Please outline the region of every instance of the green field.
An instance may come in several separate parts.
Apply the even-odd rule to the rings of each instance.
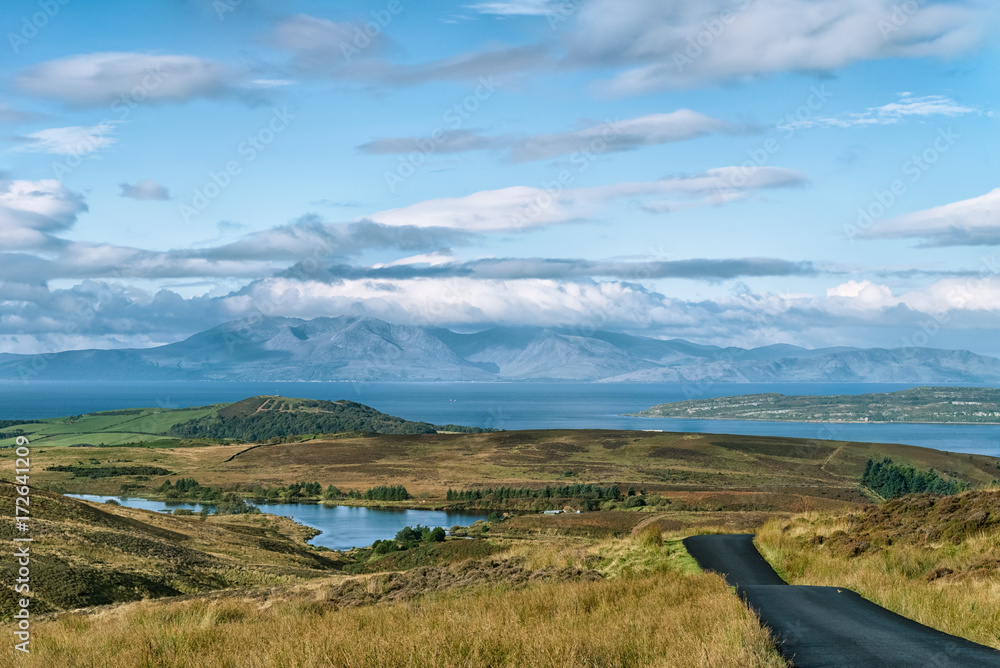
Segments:
[[[226,404],[181,409],[150,408],[100,412],[70,417],[41,419],[35,423],[23,424],[3,429],[0,433],[7,433],[17,430],[23,431],[33,445],[42,446],[67,447],[77,445],[97,446],[136,443],[162,447],[179,445],[182,439],[168,436],[167,433],[172,426],[194,419],[204,418],[216,412]],[[0,439],[0,447],[9,447],[15,444],[16,437]],[[134,414],[122,415],[123,411]]]

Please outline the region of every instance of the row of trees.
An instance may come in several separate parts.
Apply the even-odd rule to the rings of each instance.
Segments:
[[[99,478],[125,476],[150,476],[169,475],[173,471],[160,467],[144,465],[120,466],[108,465],[104,466],[56,465],[45,468],[46,471],[68,472],[77,477]]]
[[[964,482],[943,479],[933,469],[918,471],[913,467],[894,463],[890,458],[885,458],[881,461],[868,460],[862,479],[861,484],[885,498],[895,498],[908,494],[927,492],[936,494],[947,495],[955,494],[969,488]]]
[[[446,501],[475,501],[487,499],[491,497],[498,500],[528,498],[550,499],[555,498],[605,500],[618,500],[622,498],[622,493],[617,485],[602,486],[597,484],[585,483],[557,486],[547,485],[543,488],[513,487],[502,486],[495,488],[490,487],[465,490],[448,489],[446,496]],[[634,488],[629,488],[630,496],[635,494]]]
[[[181,478],[174,483],[167,479],[156,491],[170,499],[187,499],[208,502],[214,502],[224,499],[225,495],[232,494],[239,498],[247,497],[272,501],[326,500],[346,499],[388,501],[404,501],[412,498],[404,486],[378,486],[365,491],[351,490],[344,492],[331,484],[324,490],[319,482],[296,482],[286,486],[272,487],[256,485],[245,492],[223,492],[218,486],[203,486],[192,478]]]
[[[372,488],[366,491],[363,498],[367,500],[388,501],[404,501],[412,498],[411,496],[403,485],[397,485],[395,486],[380,486]]]

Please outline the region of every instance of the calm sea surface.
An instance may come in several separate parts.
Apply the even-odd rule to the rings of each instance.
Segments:
[[[55,417],[130,407],[184,407],[236,401],[252,396],[267,394],[329,400],[346,399],[370,405],[383,412],[413,420],[505,429],[584,428],[632,429],[785,436],[907,444],[959,452],[1000,455],[1000,425],[855,424],[663,419],[625,417],[619,414],[638,411],[663,402],[763,392],[822,395],[896,391],[914,386],[897,384],[789,383],[748,384],[656,383],[643,384],[515,383],[378,383],[356,382],[105,382],[97,383],[44,381],[24,383],[9,381],[0,383],[0,419]]]
[[[256,504],[262,512],[290,517],[299,523],[318,529],[323,532],[311,540],[312,544],[339,550],[367,546],[378,540],[392,538],[402,527],[420,524],[432,527],[440,526],[446,529],[456,525],[467,526],[480,519],[486,519],[486,515],[447,511],[383,509],[317,504],[271,503]],[[70,494],[66,496],[98,502],[114,499],[124,506],[162,512],[177,509],[201,510],[201,504],[193,503],[155,501],[133,497],[119,497],[79,494]]]

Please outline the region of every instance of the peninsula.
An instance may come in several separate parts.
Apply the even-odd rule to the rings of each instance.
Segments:
[[[896,392],[847,395],[813,396],[809,395],[788,396],[778,393],[750,394],[660,404],[643,411],[629,414],[642,417],[737,420],[885,423],[892,422],[923,423],[964,423],[993,424],[1000,423],[1000,389],[967,387],[920,387]]]

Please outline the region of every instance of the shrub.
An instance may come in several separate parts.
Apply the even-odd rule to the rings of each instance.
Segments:
[[[399,546],[395,540],[377,540],[371,545],[375,554],[384,555],[398,550]]]
[[[663,546],[663,539],[661,531],[656,526],[646,526],[638,535],[639,543],[646,547],[654,547],[658,548]]]

